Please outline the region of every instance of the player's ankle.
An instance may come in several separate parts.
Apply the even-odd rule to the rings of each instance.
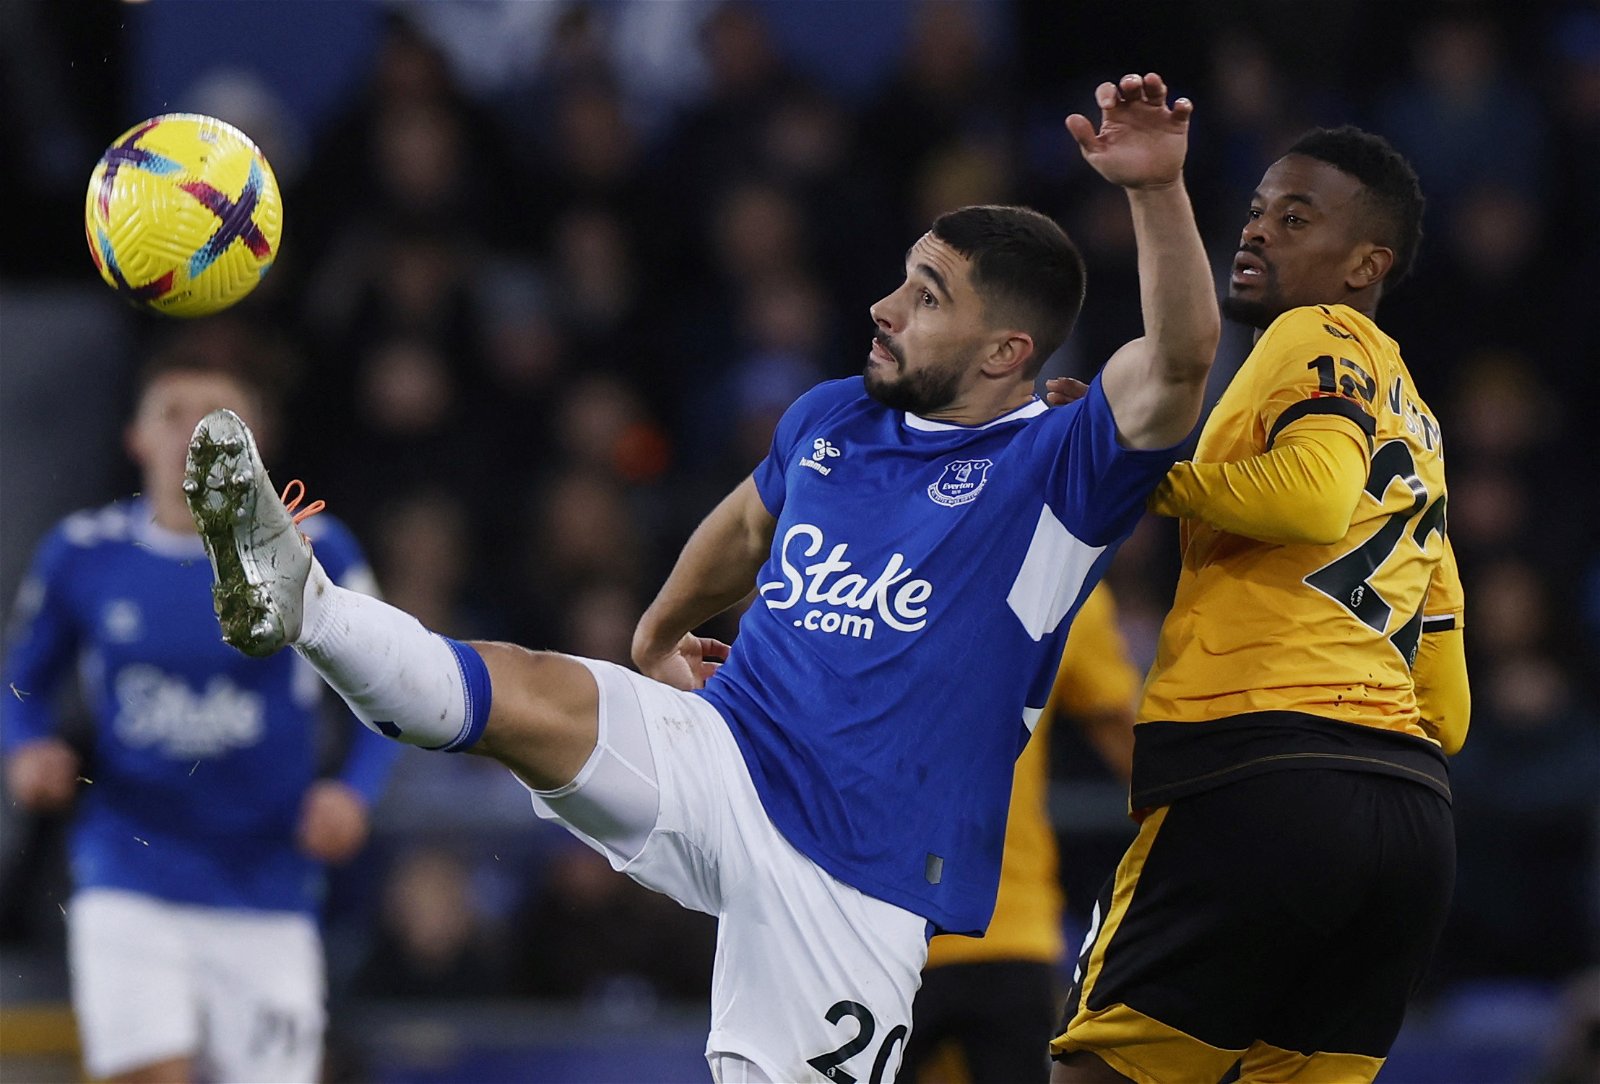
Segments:
[[[293,642],[300,647],[314,647],[320,640],[325,629],[330,591],[340,590],[313,556],[303,592],[301,631]]]

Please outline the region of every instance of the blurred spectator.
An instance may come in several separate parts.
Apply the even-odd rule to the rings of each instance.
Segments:
[[[530,494],[525,520],[513,546],[504,554],[504,567],[515,570],[512,640],[539,646],[552,646],[564,625],[563,615],[576,593],[589,586],[601,583],[636,591],[645,589],[649,556],[645,543],[646,535],[630,505],[626,489],[615,478],[593,467],[561,467],[544,477],[540,486]]]
[[[1531,82],[1511,79],[1506,72],[1505,35],[1493,19],[1468,4],[1452,10],[1447,8],[1424,23],[1413,38],[1415,70],[1409,79],[1396,86],[1378,112],[1377,125],[1412,162],[1430,195],[1430,226],[1437,228],[1460,194],[1478,183],[1495,182],[1534,196],[1544,195],[1548,174],[1546,125]]]
[[[898,69],[865,113],[863,128],[868,148],[893,191],[906,192],[934,154],[951,147],[969,143],[991,146],[1005,138],[1013,123],[1008,81],[996,78],[984,48],[984,36],[972,0],[922,0],[914,5],[910,37]],[[895,224],[914,235],[928,226],[925,206],[909,206],[909,221]]]
[[[1594,959],[1597,942],[1594,866],[1597,856],[1596,765],[1600,765],[1600,721],[1586,703],[1576,699],[1564,672],[1547,656],[1527,648],[1480,658],[1474,669],[1474,718],[1468,742],[1451,767],[1455,785],[1459,861],[1454,907],[1436,965],[1441,975],[1560,977],[1580,962]],[[1485,598],[1472,621],[1474,629],[1513,615]]]
[[[636,594],[623,587],[604,583],[593,583],[578,589],[568,600],[563,631],[558,646],[567,653],[631,666],[631,645],[634,631],[645,605]]]
[[[458,497],[437,488],[424,488],[383,506],[377,517],[375,564],[384,584],[390,585],[385,598],[446,635],[487,635],[505,623],[502,616],[466,601],[474,563],[472,559],[472,525],[466,508]]]
[[[405,853],[392,868],[384,888],[377,936],[366,961],[355,979],[353,992],[374,998],[449,999],[492,996],[505,993],[507,976],[500,932],[491,927],[471,894],[471,871],[462,859],[443,847],[423,846]]]
[[[706,1000],[715,945],[715,918],[681,907],[612,870],[603,856],[575,842],[558,851],[547,866],[543,883],[515,921],[514,929],[523,933],[512,984],[519,993],[542,997],[577,999],[601,1007],[609,1003],[627,1011],[665,1000]]]
[[[444,56],[403,17],[391,15],[370,76],[359,96],[316,142],[304,181],[285,196],[297,215],[296,237],[310,266],[320,264],[322,254],[356,224],[382,237],[396,224],[460,229],[476,240],[503,244],[524,238],[523,217],[516,214],[515,181],[521,175],[493,115],[460,92]]]

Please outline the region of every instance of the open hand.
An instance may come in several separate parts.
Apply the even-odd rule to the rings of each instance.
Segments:
[[[58,812],[68,807],[73,799],[80,770],[79,756],[68,743],[56,737],[48,737],[20,745],[7,756],[5,766],[5,779],[7,791],[12,800],[30,812],[41,813]]]
[[[360,793],[343,782],[332,779],[321,779],[314,782],[307,791],[303,800],[297,834],[299,847],[304,854],[320,862],[338,864],[349,860],[362,848],[368,837],[370,825],[366,803]]]
[[[647,676],[684,691],[700,689],[732,651],[731,646],[716,639],[685,634],[672,651],[660,657],[636,659],[641,672]]]
[[[1188,126],[1193,107],[1189,99],[1181,98],[1167,106],[1167,86],[1157,73],[1124,75],[1117,83],[1105,82],[1095,89],[1095,98],[1102,111],[1099,131],[1082,113],[1066,117],[1065,126],[1078,144],[1086,161],[1109,182],[1128,188],[1162,187],[1178,181],[1186,155]]]

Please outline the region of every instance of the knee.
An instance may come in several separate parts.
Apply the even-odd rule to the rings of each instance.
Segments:
[[[586,666],[569,656],[531,650],[505,643],[475,642],[470,645],[479,652],[489,672],[492,702],[485,732],[471,751],[501,760],[537,789],[556,789],[574,778],[595,746],[598,732],[599,694],[594,678]]]

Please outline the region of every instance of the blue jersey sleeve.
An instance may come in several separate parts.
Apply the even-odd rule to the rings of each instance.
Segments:
[[[77,652],[80,634],[67,597],[68,573],[73,549],[60,526],[42,542],[31,567],[19,590],[8,638],[9,643],[0,677],[4,685],[0,693],[0,748],[7,752],[20,745],[46,737],[55,732],[54,699],[63,675],[68,671]]]
[[[385,738],[370,731],[364,726],[358,725],[349,749],[337,778],[361,794],[369,810],[375,808],[387,783],[395,762],[404,748],[400,743]]]
[[[312,541],[315,554],[329,576],[341,586],[368,594],[377,595],[375,580],[355,537],[343,523],[331,516],[321,515],[305,522],[306,534]],[[348,720],[356,726],[354,736],[337,777],[362,795],[370,809],[375,806],[403,746],[371,732],[351,715]]]
[[[1047,499],[1053,513],[1075,537],[1093,546],[1111,545],[1131,532],[1143,513],[1147,498],[1189,442],[1189,438],[1167,449],[1127,449],[1118,442],[1115,419],[1097,374],[1083,400],[1068,408],[1057,408],[1044,432],[1064,426],[1047,490]]]
[[[803,454],[813,451],[809,446],[801,447],[805,435],[817,421],[838,405],[858,399],[863,394],[863,380],[859,377],[824,382],[811,389],[794,402],[783,415],[776,428],[768,455],[756,469],[754,477],[760,495],[768,511],[775,517],[781,514],[785,500],[787,472]]]

